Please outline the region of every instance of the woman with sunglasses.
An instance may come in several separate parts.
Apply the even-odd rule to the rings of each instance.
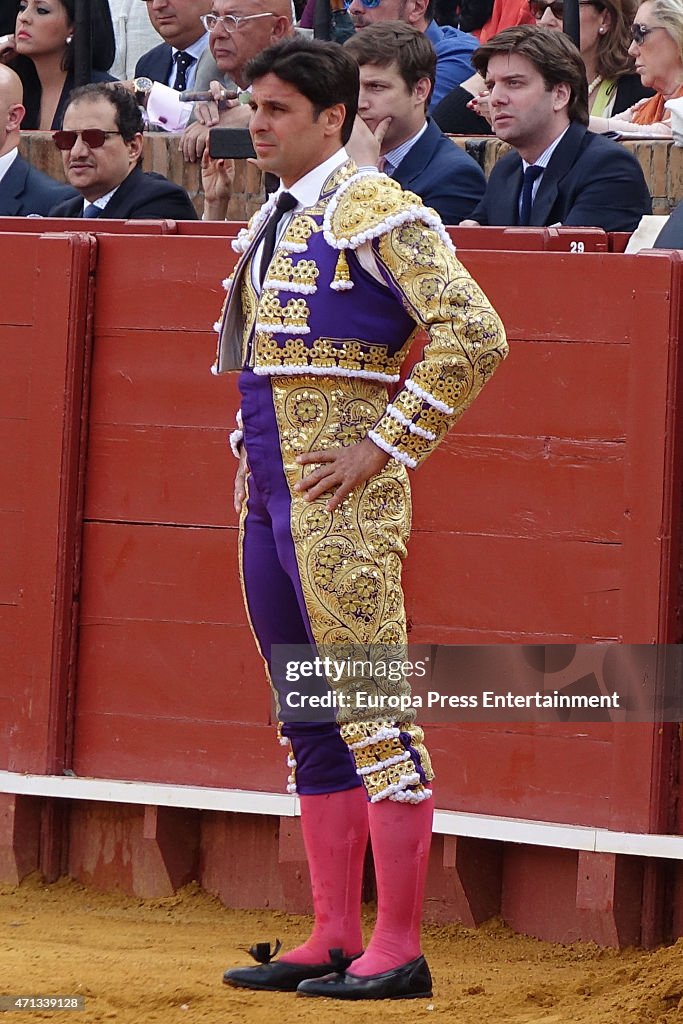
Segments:
[[[590,129],[597,132],[616,131],[632,134],[660,135],[671,139],[670,114],[665,108],[666,101],[683,95],[683,0],[645,0],[638,9],[632,28],[632,40],[629,50],[643,85],[655,91],[653,96],[636,104],[616,117],[591,117]]]
[[[22,80],[26,112],[22,128],[45,130],[60,128],[69,96],[75,85],[73,69],[74,61],[75,12],[76,0],[19,0],[14,35],[0,39],[0,60],[10,65]],[[108,0],[89,0],[92,29],[91,67],[90,82],[116,81],[107,71],[115,57],[115,41]]]
[[[589,109],[591,113],[606,118],[628,109],[639,100],[652,94],[652,90],[645,86],[636,72],[628,51],[631,38],[630,27],[636,10],[637,0],[579,0],[580,34],[580,50],[585,64],[589,88]],[[537,25],[555,31],[563,31],[564,0],[528,0],[528,7]],[[480,101],[485,97],[484,82],[477,75],[463,86],[479,85],[479,90],[471,88],[474,97],[469,95],[471,117],[479,114]],[[449,120],[447,107],[449,96],[433,111],[435,119],[444,132],[458,133]],[[486,134],[492,131],[484,118],[480,117],[487,127]]]

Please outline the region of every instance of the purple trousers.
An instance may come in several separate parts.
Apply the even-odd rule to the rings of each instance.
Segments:
[[[304,599],[290,523],[291,499],[281,459],[281,441],[274,410],[270,378],[244,369],[240,376],[241,407],[250,473],[247,485],[248,496],[241,524],[241,568],[246,606],[257,644],[270,672],[271,683],[282,705],[289,684],[275,673],[271,651],[273,644],[309,645],[315,657],[315,643]],[[282,726],[282,732],[290,741],[296,764],[296,788],[303,796],[341,791],[362,786],[350,751],[334,722],[288,722]]]

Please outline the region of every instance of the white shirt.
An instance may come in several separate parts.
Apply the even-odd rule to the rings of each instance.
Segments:
[[[92,203],[84,198],[83,203],[83,215],[90,206],[95,206],[104,211],[108,203],[120,186],[117,186],[116,188],[93,201]]]
[[[0,182],[2,180],[12,165],[18,154],[18,150],[16,147],[0,157]]]
[[[289,189],[285,189],[282,183],[275,193],[276,197],[286,191],[297,199],[297,205],[290,211],[283,216],[279,224],[276,239],[276,244],[294,215],[303,209],[315,204],[320,196],[323,185],[329,176],[340,166],[348,160],[348,155],[343,146],[334,154],[294,183]],[[252,283],[259,294],[260,292],[259,272],[263,243],[263,239],[255,251],[251,266]]]

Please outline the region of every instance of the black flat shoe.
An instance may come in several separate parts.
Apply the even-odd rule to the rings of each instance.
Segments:
[[[295,992],[300,983],[308,979],[316,979],[336,971],[335,976],[343,977],[343,972],[354,958],[344,956],[341,950],[329,950],[330,962],[319,964],[309,964],[291,963],[281,960],[276,960],[249,967],[240,967],[227,970],[223,976],[223,983],[233,986],[258,990]]]
[[[311,978],[301,982],[297,989],[297,994],[309,996],[322,996],[337,999],[382,999],[427,998],[432,997],[432,981],[430,972],[423,955],[400,967],[382,973],[364,977],[346,973],[331,974],[326,977]]]

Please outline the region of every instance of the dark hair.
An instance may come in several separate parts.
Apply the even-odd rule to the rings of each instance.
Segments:
[[[356,33],[347,40],[344,47],[361,67],[368,64],[386,67],[395,63],[407,88],[410,92],[420,80],[427,78],[431,81],[430,96],[434,86],[436,69],[436,54],[431,43],[424,34],[407,23],[399,21],[386,21],[368,25],[361,31]]]
[[[638,0],[595,0],[594,5],[598,10],[607,10],[611,16],[611,24],[606,32],[598,36],[596,56],[596,72],[606,78],[617,78],[634,72],[634,63],[628,52],[631,41],[631,28],[638,5]]]
[[[114,61],[116,50],[115,37],[109,4],[108,0],[88,0],[91,13],[91,70],[106,72]],[[33,61],[28,56],[18,55],[9,64],[20,77],[24,90],[24,103],[26,113],[22,126],[23,130],[38,129],[40,122],[40,111],[42,96],[42,86]],[[74,41],[64,47],[61,67],[68,74],[72,72],[74,61]],[[75,19],[75,0],[58,0],[72,25]],[[16,12],[18,13],[20,0],[16,0]]]
[[[343,104],[347,112],[342,127],[341,140],[344,145],[350,137],[357,110],[359,86],[359,69],[354,59],[337,44],[314,39],[294,38],[285,40],[263,50],[248,62],[245,69],[246,80],[250,83],[271,73],[293,86],[312,103],[317,118],[322,111],[336,104]]]
[[[472,56],[472,63],[475,69],[482,77],[486,77],[489,62],[492,57],[501,54],[518,54],[529,60],[543,78],[548,92],[556,85],[563,83],[569,86],[570,92],[568,115],[570,120],[585,125],[589,123],[588,102],[588,90],[585,67],[579,50],[565,33],[530,25],[519,25],[500,32],[478,48]]]
[[[124,141],[128,142],[132,141],[136,134],[143,132],[144,128],[142,113],[133,95],[121,85],[104,83],[93,83],[75,89],[70,95],[67,110],[76,103],[84,101],[89,102],[103,98],[115,108],[115,123]]]

